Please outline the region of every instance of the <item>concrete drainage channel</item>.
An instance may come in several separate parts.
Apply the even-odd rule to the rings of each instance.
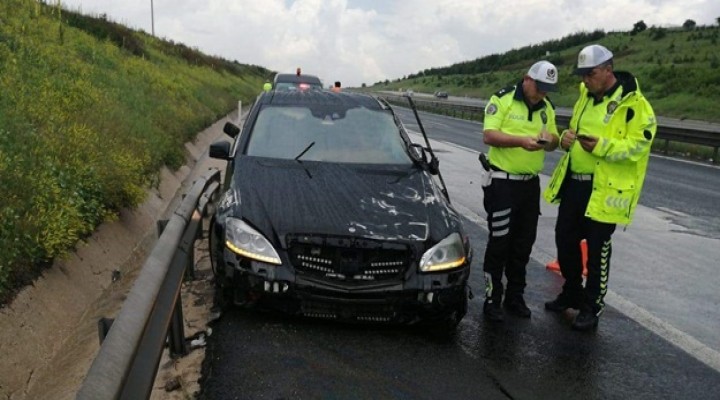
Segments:
[[[176,171],[162,170],[159,186],[149,191],[146,201],[137,209],[121,211],[118,221],[102,224],[88,240],[78,245],[78,249],[63,260],[59,260],[31,286],[24,289],[11,304],[0,310],[0,353],[4,356],[0,368],[0,399],[73,399],[99,349],[98,320],[103,317],[113,318],[118,312],[140,268],[157,240],[157,222],[173,212],[196,177],[213,167],[223,169],[225,163],[207,158],[207,150],[212,142],[223,136],[222,127],[227,120],[237,121],[236,111],[201,132],[192,143],[186,143],[187,164]],[[204,353],[204,335],[208,335],[207,322],[214,317],[209,313],[212,302],[212,275],[209,264],[206,241],[199,241],[196,250],[196,279],[183,284],[182,295],[185,318],[185,335],[192,338],[190,355],[173,361],[164,354],[159,368],[151,399],[183,399],[200,389],[197,382]]]

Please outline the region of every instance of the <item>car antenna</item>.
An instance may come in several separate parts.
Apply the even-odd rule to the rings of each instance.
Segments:
[[[431,170],[436,170],[439,179],[442,186],[441,190],[445,197],[450,202],[449,194],[446,186],[439,169],[439,160],[435,156],[424,128],[420,118],[415,104],[411,96],[406,97],[416,118],[419,127],[426,143],[427,149],[430,154],[430,164]]]

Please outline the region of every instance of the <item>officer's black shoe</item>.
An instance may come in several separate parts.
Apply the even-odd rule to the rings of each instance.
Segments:
[[[594,312],[591,308],[587,308],[583,307],[580,312],[576,317],[572,324],[572,329],[580,331],[587,331],[592,329],[597,328],[599,322],[599,318],[596,312]]]
[[[562,293],[554,300],[545,303],[545,309],[549,311],[561,313],[570,308],[579,309],[579,302],[573,300],[568,296]]]
[[[523,318],[531,318],[531,310],[527,306],[521,294],[517,296],[506,297],[503,305],[506,310],[511,314]]]
[[[484,305],[483,309],[483,313],[486,319],[493,322],[504,322],[504,317],[503,312],[498,301],[495,301],[491,299],[486,299]]]

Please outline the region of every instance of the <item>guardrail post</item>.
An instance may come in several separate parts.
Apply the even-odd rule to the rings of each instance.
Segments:
[[[184,323],[181,299],[178,299],[172,317],[171,327],[168,333],[168,338],[171,355],[173,357],[180,357],[188,354],[188,350],[184,334]]]

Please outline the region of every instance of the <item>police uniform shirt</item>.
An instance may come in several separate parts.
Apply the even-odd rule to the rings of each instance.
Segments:
[[[484,125],[484,130],[497,130],[509,135],[520,136],[537,137],[543,129],[558,137],[554,107],[547,97],[542,100],[531,108],[527,104],[525,100],[521,82],[515,86],[504,88],[492,96],[485,110]],[[495,167],[503,171],[513,174],[529,174],[536,175],[542,170],[545,155],[545,151],[527,151],[520,147],[491,147],[488,155],[489,161]]]
[[[622,96],[623,89],[619,82],[618,82],[604,94],[602,99],[596,100],[593,94],[588,92],[585,101],[585,105],[580,111],[576,129],[576,134],[584,134],[599,137],[607,137],[606,128],[606,116],[611,115]],[[572,173],[581,174],[593,174],[597,161],[596,156],[584,150],[580,144],[576,143],[571,146],[570,151],[570,168]]]

